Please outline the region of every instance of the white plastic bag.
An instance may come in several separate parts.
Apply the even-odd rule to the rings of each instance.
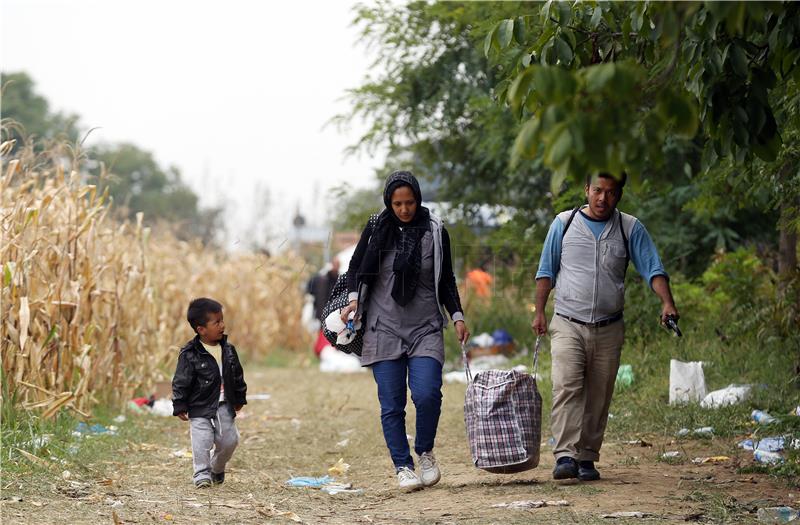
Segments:
[[[713,391],[704,397],[700,404],[702,408],[718,408],[738,403],[743,401],[749,397],[751,385],[738,385],[732,384],[723,389]]]
[[[669,405],[682,404],[693,402],[698,402],[706,396],[706,387],[702,362],[683,362],[673,359],[670,362]]]
[[[347,354],[338,350],[330,345],[326,345],[322,350],[320,354],[320,371],[330,373],[359,373],[366,372],[366,368],[361,367],[360,361],[359,357],[352,354]]]

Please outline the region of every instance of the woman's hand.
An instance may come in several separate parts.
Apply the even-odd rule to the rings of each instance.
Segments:
[[[356,311],[358,304],[357,300],[352,300],[346,307],[341,310],[341,319],[343,323],[347,324],[350,313]]]
[[[460,320],[454,323],[456,334],[458,341],[462,344],[466,344],[470,337],[470,333],[464,321]]]

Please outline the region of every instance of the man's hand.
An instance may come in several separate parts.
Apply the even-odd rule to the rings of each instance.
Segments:
[[[666,317],[670,315],[674,316],[676,320],[680,318],[674,302],[668,280],[664,275],[656,275],[651,281],[651,287],[661,300],[662,304],[661,319],[660,318],[661,324],[665,324]]]
[[[537,311],[531,325],[532,330],[539,336],[545,335],[547,332],[547,321],[544,312],[537,309]]]
[[[243,407],[243,405],[234,405],[234,411],[238,413]]]
[[[661,324],[664,325],[668,316],[672,316],[677,321],[680,317],[680,316],[674,304],[672,303],[667,303],[662,305],[661,320]]]
[[[346,307],[341,310],[341,318],[342,322],[346,324],[348,321],[349,314],[354,311],[356,311],[358,303],[357,300],[352,300]]]
[[[188,421],[188,416],[187,412],[183,412],[178,414],[177,413],[177,417],[183,421]]]
[[[464,321],[460,320],[454,323],[456,334],[458,341],[462,344],[466,344],[470,337],[470,333]]]

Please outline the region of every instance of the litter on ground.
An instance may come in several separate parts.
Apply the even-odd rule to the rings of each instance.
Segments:
[[[756,449],[754,452],[754,458],[757,462],[767,464],[780,464],[784,462],[785,458],[779,453]]]
[[[724,388],[708,393],[703,399],[700,404],[702,408],[718,408],[739,403],[745,400],[749,397],[752,385],[739,385],[731,384]]]
[[[713,463],[717,463],[724,462],[730,460],[731,457],[719,455],[721,456],[700,457],[694,458],[691,463],[698,464]]]
[[[363,494],[365,490],[361,489],[354,489],[350,483],[331,483],[325,485],[320,488],[321,491],[326,493],[330,495],[343,494]]]
[[[340,458],[335,464],[328,469],[328,474],[331,476],[340,476],[345,474],[349,469],[350,465],[344,462],[343,458]]]
[[[335,479],[327,475],[322,477],[294,477],[287,480],[286,484],[292,487],[315,488],[320,488],[325,485],[333,482]]]
[[[643,512],[635,511],[622,511],[609,514],[604,514],[599,517],[604,518],[609,518],[613,519],[620,518],[643,518],[652,516],[652,514]]]
[[[548,507],[557,507],[570,506],[569,502],[562,500],[551,501],[535,500],[520,500],[511,502],[494,504],[490,507],[495,508],[525,509]]]
[[[271,396],[270,394],[249,394],[248,393],[247,398],[248,401],[253,400],[268,400],[272,397]]]
[[[698,437],[709,437],[713,435],[714,431],[713,427],[708,426],[704,427],[699,427],[692,430],[685,428],[680,429],[676,434],[679,437],[685,437],[690,435]]]

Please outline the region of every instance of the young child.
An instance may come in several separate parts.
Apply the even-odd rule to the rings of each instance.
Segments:
[[[199,298],[191,301],[187,314],[188,322],[197,335],[181,349],[175,374],[172,382],[174,415],[190,423],[190,428],[194,471],[193,478],[196,487],[203,488],[224,482],[225,467],[238,444],[239,433],[234,420],[236,414],[246,402],[246,385],[236,349],[227,341],[221,303],[209,298]]]

